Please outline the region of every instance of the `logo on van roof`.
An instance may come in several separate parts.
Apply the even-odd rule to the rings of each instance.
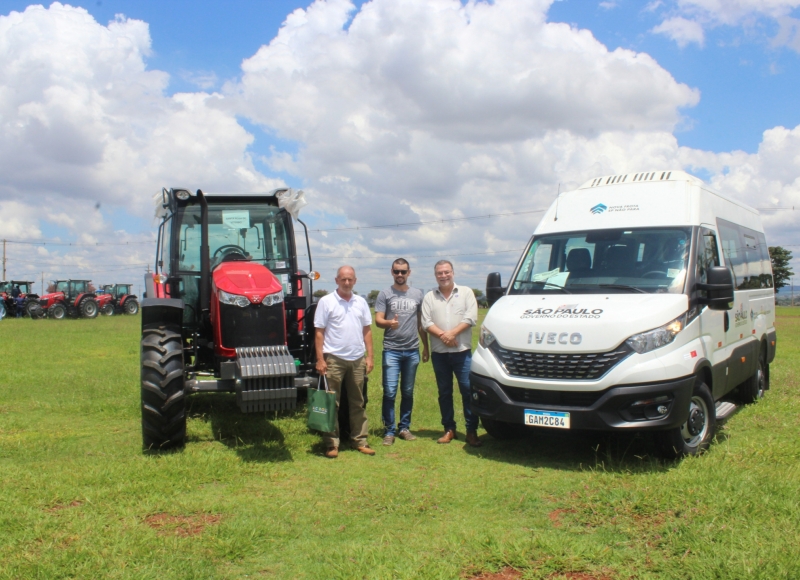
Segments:
[[[601,203],[599,203],[590,209],[591,214],[600,214],[607,210],[607,206]]]

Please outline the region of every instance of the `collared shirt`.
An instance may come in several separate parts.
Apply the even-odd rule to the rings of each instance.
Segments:
[[[438,337],[431,335],[431,350],[436,353],[459,352],[472,349],[472,327],[476,325],[478,316],[477,301],[470,287],[454,285],[449,298],[445,298],[438,288],[427,293],[423,299],[422,308],[422,325],[425,330],[434,325],[444,331],[450,330],[463,322],[469,324],[469,327],[457,335],[457,344],[452,347],[445,345]]]
[[[324,329],[323,353],[333,355],[345,360],[352,361],[361,358],[365,353],[365,347],[363,333],[363,327],[371,325],[372,321],[371,315],[366,299],[356,294],[352,294],[350,300],[346,300],[339,295],[337,290],[321,298],[318,302],[314,320],[314,327]]]

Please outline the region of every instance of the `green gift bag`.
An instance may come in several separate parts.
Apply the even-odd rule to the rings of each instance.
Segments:
[[[335,431],[336,415],[336,396],[335,392],[329,390],[326,377],[321,374],[317,389],[309,389],[307,398],[308,414],[307,423],[309,428],[327,433]],[[324,383],[324,390],[320,388]]]

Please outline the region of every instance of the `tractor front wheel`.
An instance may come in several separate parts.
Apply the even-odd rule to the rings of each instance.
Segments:
[[[107,303],[101,308],[100,309],[100,313],[105,316],[112,316],[114,313],[114,307],[111,303]]]
[[[98,306],[96,300],[92,298],[85,298],[80,304],[79,308],[80,316],[84,318],[88,318],[90,319],[98,317]]]
[[[134,315],[138,313],[139,309],[139,304],[137,300],[131,298],[125,301],[123,308],[124,313],[128,315]]]
[[[141,400],[143,445],[144,449],[165,449],[184,445],[186,434],[186,404],[184,388],[184,368],[181,330],[180,326],[151,324],[142,330],[141,349]]]
[[[62,303],[58,303],[51,306],[48,310],[48,315],[50,318],[60,320],[65,318],[67,314],[67,309]]]

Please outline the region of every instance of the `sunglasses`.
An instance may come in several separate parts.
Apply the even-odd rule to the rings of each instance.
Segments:
[[[407,274],[409,270],[405,270],[393,269],[392,272],[396,275],[405,275]]]

